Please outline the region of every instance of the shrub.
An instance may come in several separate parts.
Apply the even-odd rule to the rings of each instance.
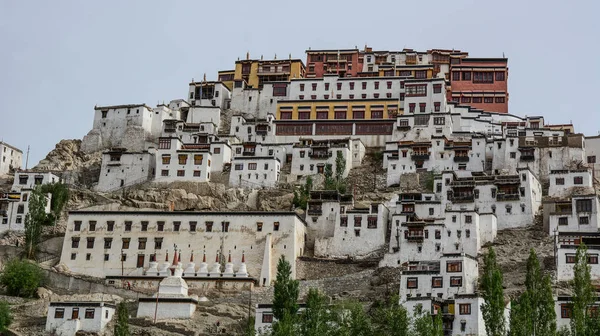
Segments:
[[[12,259],[6,263],[0,275],[0,283],[5,287],[8,294],[14,296],[18,296],[28,298],[36,296],[38,287],[42,286],[44,281],[44,274],[38,265],[21,259]]]

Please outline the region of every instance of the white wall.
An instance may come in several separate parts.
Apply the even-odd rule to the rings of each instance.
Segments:
[[[155,172],[156,159],[154,153],[144,152],[105,152],[102,156],[101,170],[98,183],[95,190],[103,192],[118,190],[120,188],[144,182],[154,178]]]
[[[16,148],[2,142],[0,142],[0,177],[9,173],[11,167],[16,170],[20,169],[22,165],[22,154],[21,150],[17,149]]]
[[[265,157],[252,156],[233,157],[232,161],[230,177],[229,181],[229,185],[232,186],[252,188],[273,187],[276,185],[279,179],[281,165],[279,160],[274,157],[264,156]],[[251,169],[255,164],[255,168]]]
[[[52,302],[48,309],[45,331],[55,332],[60,335],[70,336],[75,334],[78,330],[92,332],[102,332],[106,326],[112,319],[115,313],[115,308],[111,305],[108,306],[103,303],[97,303],[86,305],[86,302],[68,302],[63,305],[59,302]],[[64,318],[55,318],[56,309],[64,309]],[[79,316],[78,320],[71,320],[73,309],[79,309]],[[94,317],[90,319],[85,317],[87,309],[94,309]]]

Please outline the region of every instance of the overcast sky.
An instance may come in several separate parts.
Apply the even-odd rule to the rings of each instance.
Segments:
[[[189,81],[193,78],[200,80],[205,72],[209,80],[215,80],[219,69],[233,69],[235,60],[249,52],[251,57],[291,56],[305,59],[304,51],[309,47],[323,49],[362,47],[366,44],[380,50],[400,50],[406,47],[421,51],[434,48],[460,49],[475,57],[509,57],[509,111],[517,115],[543,115],[549,123],[574,123],[578,132],[596,136],[600,130],[597,96],[600,92],[600,1],[525,0],[485,1],[480,0],[428,1],[322,1],[307,0],[294,2],[281,0],[229,1],[42,1],[0,0],[0,139],[24,150],[31,145],[29,167],[33,166],[62,139],[82,138],[92,127],[94,105],[145,103],[151,106],[186,96]]]

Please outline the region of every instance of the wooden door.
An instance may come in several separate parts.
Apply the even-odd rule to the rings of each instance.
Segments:
[[[73,308],[72,313],[71,319],[78,319],[79,317],[79,308]]]
[[[138,255],[137,258],[137,266],[135,267],[140,268],[144,267],[144,263],[145,255]]]

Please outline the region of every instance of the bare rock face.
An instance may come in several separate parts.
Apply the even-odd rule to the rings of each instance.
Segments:
[[[81,140],[61,140],[52,151],[47,154],[46,158],[41,160],[34,168],[40,170],[50,170],[63,171],[78,170],[101,160],[101,153],[84,154],[81,150]]]

